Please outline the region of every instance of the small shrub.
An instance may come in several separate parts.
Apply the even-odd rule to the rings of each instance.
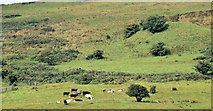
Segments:
[[[54,29],[50,26],[49,26],[45,28],[43,28],[40,30],[40,34],[45,34],[47,32],[54,32],[56,30]]]
[[[173,91],[177,91],[177,88],[173,87],[172,90]]]
[[[87,60],[94,59],[103,59],[104,58],[103,55],[103,51],[101,50],[96,50],[94,53],[86,57]]]
[[[108,34],[106,37],[107,39],[111,39],[111,38]]]
[[[166,23],[166,18],[165,17],[156,15],[157,16],[152,16],[148,17],[145,21],[141,21],[140,25],[142,26],[144,30],[147,29],[151,32],[153,33],[160,32],[166,29],[167,27],[168,29],[168,25],[164,23]]]
[[[170,50],[167,48],[166,48],[164,43],[163,42],[159,42],[161,43],[158,43],[154,45],[153,46],[151,49],[151,51],[150,51],[153,55],[158,56],[164,56],[170,54]]]
[[[151,95],[152,94],[156,93],[156,86],[151,86],[150,91]]]
[[[129,24],[125,26],[124,35],[125,38],[129,38],[130,37],[134,34],[140,30],[139,25],[135,24]]]
[[[206,61],[199,61],[197,65],[193,66],[195,67],[195,71],[200,72],[202,74],[207,74],[207,72],[211,70],[212,67],[210,63]]]

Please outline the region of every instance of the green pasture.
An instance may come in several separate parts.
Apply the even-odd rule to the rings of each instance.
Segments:
[[[140,58],[120,59],[122,60],[116,59],[118,60],[114,59],[110,60],[109,59],[101,60],[75,60],[67,63],[63,63],[53,67],[55,67],[62,71],[66,71],[73,68],[80,68],[88,70],[94,70],[112,72],[112,71],[119,72],[139,73],[160,73],[179,72],[188,72],[186,73],[194,72],[194,65],[198,62],[191,59],[194,58],[202,54],[183,54],[182,56],[174,55],[170,55],[162,57],[144,57]]]
[[[16,91],[10,91],[2,93],[3,103],[3,108],[10,109],[180,109],[184,108],[187,109],[210,109],[211,105],[211,83],[210,79],[205,81],[181,81],[177,82],[157,83],[151,83],[140,81],[131,81],[127,83],[120,85],[106,85],[102,84],[92,85],[80,85],[72,83],[63,83],[40,85],[37,91],[29,86],[19,86],[19,89]],[[145,98],[142,103],[137,103],[134,97],[130,97],[124,93],[129,86],[134,83],[143,85],[149,89],[151,85],[156,85],[157,93],[155,94],[150,94],[150,98]],[[78,97],[76,98],[84,100],[80,102],[74,102],[72,101],[69,105],[65,105],[62,103],[57,104],[56,102],[65,99],[70,99],[66,96],[62,96],[63,92],[70,91],[71,88],[77,88],[81,90],[91,91],[95,99],[93,100],[89,100],[82,96],[82,98]],[[104,89],[114,89],[116,93],[105,93],[101,91]],[[125,91],[120,93],[116,92],[120,89],[125,89]],[[175,91],[170,90],[175,87],[179,90]],[[88,103],[93,102],[93,105]]]

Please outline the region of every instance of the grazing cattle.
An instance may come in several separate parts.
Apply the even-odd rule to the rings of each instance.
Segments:
[[[106,92],[106,89],[103,89],[105,90],[101,90],[104,92]]]
[[[177,91],[177,88],[173,87],[175,88],[172,88],[172,91]]]
[[[63,96],[67,95],[68,96],[70,92],[63,92]]]
[[[38,89],[38,87],[32,87],[32,89]]]
[[[64,104],[67,105],[68,105],[67,101],[65,100],[64,99]]]
[[[124,90],[125,89],[122,89],[118,90],[118,92],[123,92]]]
[[[90,94],[92,93],[88,91],[83,91],[83,95]]]
[[[81,99],[75,99],[75,101],[84,101]]]
[[[93,96],[94,95],[86,94],[85,97],[92,100],[94,99]]]
[[[79,90],[77,89],[71,89],[71,92]]]
[[[66,99],[67,103],[69,103],[73,100],[72,99],[68,99],[67,101]]]
[[[107,92],[109,93],[114,93],[114,90],[110,89],[111,90]]]
[[[77,94],[70,94],[70,98],[73,97],[77,97],[79,95]]]
[[[84,91],[80,91],[76,92],[76,94],[82,94],[83,92]]]

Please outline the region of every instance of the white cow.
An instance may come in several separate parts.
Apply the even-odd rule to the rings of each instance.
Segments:
[[[85,97],[92,100],[94,99],[93,96],[94,95],[86,94]]]
[[[68,99],[67,101],[66,99],[67,103],[69,103],[73,100],[72,99]]]
[[[122,89],[118,90],[118,92],[123,92],[124,90],[125,89]]]
[[[108,90],[108,93],[114,93],[114,90],[112,89],[111,88],[109,92]]]

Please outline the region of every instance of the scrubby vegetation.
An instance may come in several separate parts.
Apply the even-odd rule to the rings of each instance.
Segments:
[[[70,62],[70,61],[75,59],[77,58],[77,54],[79,54],[79,52],[74,50],[68,49],[70,50],[66,50],[50,48],[51,49],[44,50],[40,52],[38,52],[40,53],[31,59],[36,58],[34,59],[40,62],[47,63],[50,65],[55,65],[62,62]]]
[[[195,65],[195,70],[201,73],[202,74],[208,74],[206,73],[212,69],[212,68],[211,64],[206,61],[199,61],[197,65]]]
[[[92,54],[87,56],[86,58],[87,60],[94,59],[102,59],[106,57],[103,57],[103,51],[101,50],[97,50]]]
[[[153,55],[158,56],[164,56],[170,54],[170,50],[169,49],[165,47],[165,43],[161,42],[160,43],[154,44],[150,51]]]
[[[168,28],[168,24],[164,24],[166,23],[166,18],[165,17],[156,15],[157,16],[152,16],[148,17],[145,21],[142,20],[140,24],[143,30],[147,30],[146,29],[153,33],[160,32]]]
[[[140,31],[139,25],[135,24],[129,24],[125,26],[124,35],[125,38],[129,38],[130,37],[137,32]]]
[[[156,92],[156,86],[151,86],[150,91],[151,94],[155,94]]]

